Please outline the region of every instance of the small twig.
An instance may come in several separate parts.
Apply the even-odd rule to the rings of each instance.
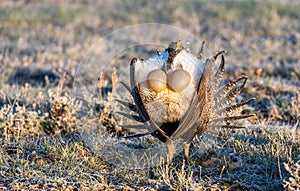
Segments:
[[[278,170],[280,179],[283,179],[280,165],[280,157],[278,156],[277,160],[278,166]]]
[[[118,80],[118,76],[116,68],[114,66],[112,76],[112,94],[115,94],[116,92],[117,87],[116,86]]]
[[[101,103],[103,102],[103,98],[102,95],[103,97],[102,93],[102,89],[104,81],[104,77],[103,73],[100,73],[99,77],[98,78],[97,88],[98,90],[100,102]]]
[[[221,178],[224,171],[225,170],[227,161],[226,162],[226,157],[224,155],[224,165],[222,165],[222,167],[219,177]]]
[[[61,78],[60,78],[57,89],[56,95],[56,99],[57,99],[61,96],[64,83],[66,79],[66,71]]]
[[[108,106],[110,106],[112,103],[113,97],[116,93],[118,77],[117,71],[115,67],[114,66],[111,78],[112,80],[112,91],[109,95],[108,100],[109,98],[108,102]]]

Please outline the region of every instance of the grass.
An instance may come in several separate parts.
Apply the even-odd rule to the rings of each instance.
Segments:
[[[299,3],[288,3],[284,1],[271,1],[260,3],[256,1],[228,1],[224,2],[186,1],[153,2],[145,1],[132,2],[111,1],[104,4],[100,2],[79,1],[58,3],[54,0],[43,4],[35,0],[26,2],[12,1],[1,1],[0,6],[0,142],[0,189],[5,190],[106,190],[200,190],[299,190],[300,132],[300,111],[299,38]],[[256,101],[248,105],[244,112],[256,113],[256,118],[246,122],[247,129],[230,132],[232,139],[211,138],[207,135],[194,141],[192,145],[190,162],[185,166],[181,152],[176,156],[173,163],[169,165],[160,160],[156,166],[144,169],[128,169],[113,165],[92,150],[77,132],[78,118],[83,120],[90,115],[94,116],[86,126],[96,124],[107,129],[112,134],[123,135],[123,131],[115,117],[113,95],[118,93],[113,82],[124,79],[129,61],[134,55],[131,50],[120,53],[112,59],[113,67],[104,69],[95,94],[91,93],[99,76],[99,69],[81,63],[87,55],[92,56],[91,60],[102,66],[101,60],[110,50],[104,48],[88,54],[89,48],[100,38],[121,27],[148,22],[155,22],[173,25],[189,31],[201,39],[205,39],[210,51],[226,49],[225,82],[245,72],[249,79],[243,92],[237,100],[255,97]],[[84,100],[78,100],[74,95],[74,88],[84,88]],[[156,143],[155,138],[144,142],[143,146],[148,147]],[[153,55],[153,50],[144,49],[139,51],[144,55]],[[82,113],[78,113],[78,108],[85,108]],[[74,79],[80,83],[73,84]]]

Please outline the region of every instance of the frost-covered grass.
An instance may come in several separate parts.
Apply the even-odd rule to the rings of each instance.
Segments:
[[[113,189],[166,190],[204,189],[227,190],[268,190],[299,189],[300,133],[300,62],[299,58],[300,42],[299,3],[288,3],[284,1],[273,1],[261,3],[254,1],[232,1],[220,2],[190,1],[184,2],[178,1],[162,2],[139,1],[134,3],[119,1],[100,2],[78,1],[58,3],[54,1],[41,2],[34,1],[0,1],[0,130],[1,134],[0,161],[0,188],[4,190],[32,189],[37,190]],[[195,140],[192,146],[189,165],[182,164],[182,152],[177,156],[172,164],[167,165],[162,162],[149,169],[131,170],[118,167],[109,164],[87,147],[76,130],[76,115],[79,102],[72,93],[74,89],[73,79],[79,82],[76,86],[87,87],[97,83],[97,70],[83,65],[78,72],[76,67],[86,56],[90,47],[100,38],[118,28],[145,22],[155,22],[178,26],[191,32],[200,39],[205,41],[211,52],[226,49],[225,81],[244,73],[250,78],[238,100],[256,97],[256,101],[245,107],[245,112],[252,112],[257,116],[246,123],[247,129],[238,130],[231,134],[234,139],[224,140],[215,137],[204,153],[201,140]],[[117,127],[119,136],[123,134],[116,120],[110,116],[114,112],[110,106],[112,101],[97,99],[96,112],[100,119],[96,123],[113,129]],[[113,68],[111,68],[102,76],[101,89],[104,96],[111,90]],[[117,57],[127,66],[133,55],[124,55]],[[99,58],[107,53],[100,50],[95,53]],[[125,69],[117,65],[117,71]],[[90,97],[90,92],[86,92],[86,97]],[[88,100],[86,105],[93,105]]]

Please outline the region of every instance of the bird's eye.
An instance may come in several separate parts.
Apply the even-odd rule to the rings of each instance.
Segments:
[[[166,74],[163,70],[159,69],[157,69],[150,72],[147,77],[147,82],[150,88],[154,91],[159,92],[165,89],[166,87],[167,78]]]
[[[172,71],[168,73],[167,79],[167,83],[170,88],[176,92],[180,92],[184,90],[190,83],[191,79],[190,75],[187,71],[180,69],[178,70]]]

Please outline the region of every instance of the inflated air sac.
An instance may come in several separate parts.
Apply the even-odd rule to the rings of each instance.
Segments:
[[[154,91],[159,92],[165,89],[166,89],[167,78],[166,74],[163,70],[159,69],[157,69],[150,72],[147,77],[147,82],[150,88]]]
[[[178,70],[170,71],[167,76],[167,83],[168,85],[173,91],[181,93],[179,92],[183,91],[190,83],[191,79],[190,75],[187,71],[183,70],[179,69],[181,70]]]

